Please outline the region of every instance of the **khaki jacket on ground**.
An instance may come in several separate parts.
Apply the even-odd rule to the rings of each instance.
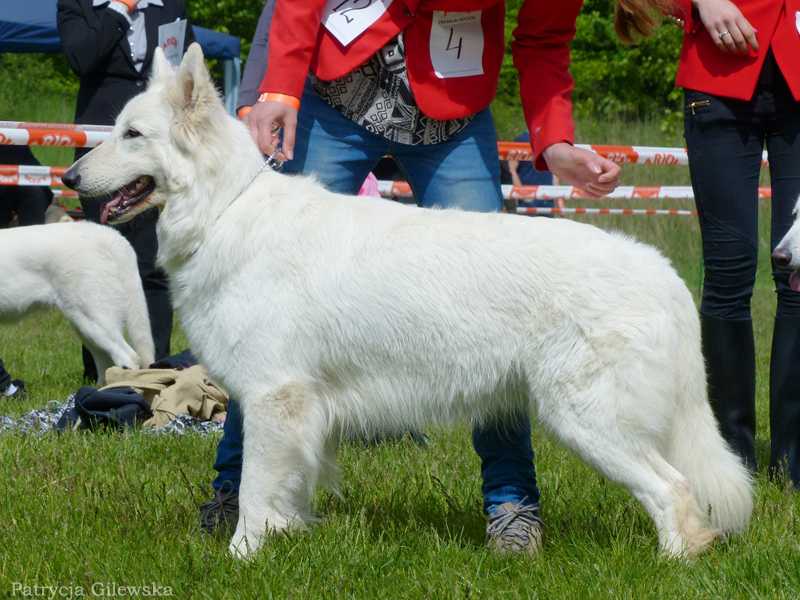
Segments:
[[[212,420],[224,421],[228,397],[222,389],[209,379],[205,368],[199,365],[183,369],[144,369],[136,370],[113,367],[106,370],[107,385],[100,389],[131,387],[141,394],[150,405],[153,416],[143,423],[144,427],[162,427],[179,415],[188,415],[204,420]]]

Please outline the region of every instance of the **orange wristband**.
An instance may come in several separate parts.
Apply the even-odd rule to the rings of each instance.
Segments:
[[[238,109],[237,114],[238,119],[243,120],[246,116],[252,109],[252,106],[242,106],[242,107]]]
[[[299,98],[289,95],[278,93],[262,93],[257,100],[260,102],[265,102],[269,101],[282,103],[295,109],[295,110],[299,110],[300,106],[300,102]]]

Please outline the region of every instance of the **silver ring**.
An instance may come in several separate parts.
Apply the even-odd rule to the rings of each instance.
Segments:
[[[725,39],[723,38],[728,35],[731,35],[729,31],[725,30],[727,31],[725,31],[718,33],[718,36],[721,41]]]

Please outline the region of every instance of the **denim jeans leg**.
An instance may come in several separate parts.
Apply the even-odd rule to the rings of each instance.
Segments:
[[[538,504],[540,495],[537,485],[534,464],[534,455],[531,443],[531,425],[527,412],[518,418],[512,418],[500,423],[488,423],[474,428],[472,436],[474,448],[481,459],[482,490],[484,511],[488,514],[496,507],[506,502],[533,504]]]
[[[218,445],[214,469],[219,473],[211,485],[216,491],[224,488],[238,492],[241,480],[243,435],[242,420],[238,402],[230,398],[224,429],[223,436]]]
[[[390,149],[407,172],[419,205],[426,207],[456,208],[481,212],[498,212],[502,205],[499,162],[496,133],[490,112],[486,110],[478,114],[462,132],[447,142],[429,146],[402,147],[396,144]],[[530,421],[526,412],[518,418],[476,427],[473,432],[473,445],[482,462],[484,509],[488,514],[494,507],[506,502],[521,502],[538,505],[540,495],[536,483]]]
[[[418,203],[421,207],[458,208],[468,211],[485,212],[498,212],[502,206],[502,197],[500,185],[500,173],[496,134],[491,114],[487,109],[477,114],[469,125],[458,134],[446,142],[427,146],[411,146],[396,144],[390,145],[390,151],[406,172]]]
[[[293,160],[286,162],[283,168],[283,173],[314,175],[323,186],[332,191],[345,194],[356,194],[372,168],[388,150],[388,142],[364,129],[332,108],[306,85],[298,120],[295,149]]]

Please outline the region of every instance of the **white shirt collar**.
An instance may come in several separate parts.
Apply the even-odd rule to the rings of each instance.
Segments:
[[[140,0],[137,6],[137,11],[145,8],[149,5],[154,5],[163,7],[163,0]],[[96,7],[101,6],[108,3],[111,0],[93,0],[93,6]]]

